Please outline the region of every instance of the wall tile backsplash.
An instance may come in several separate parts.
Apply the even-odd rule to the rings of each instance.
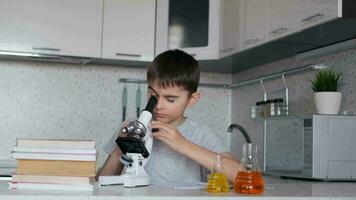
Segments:
[[[343,80],[344,86],[341,91],[343,96],[342,99],[341,112],[356,115],[356,96],[355,92],[356,82],[356,49],[352,49],[346,51],[305,61],[297,61],[293,58],[291,58],[268,64],[239,73],[232,75],[232,83],[258,77],[313,63],[316,64],[323,63],[343,73]],[[260,149],[259,154],[260,165],[263,161],[263,122],[251,119],[250,111],[250,107],[257,101],[263,100],[263,91],[259,83],[236,88],[232,92],[231,108],[232,112],[231,122],[238,123],[245,127],[251,135],[253,141],[257,143]],[[291,75],[286,77],[286,81],[289,88],[289,94],[291,111],[299,115],[308,116],[316,112],[313,97],[313,92],[309,81],[313,79],[315,71],[309,71]],[[283,88],[281,79],[265,81],[265,86],[268,94],[275,90]],[[236,144],[235,151],[239,158],[241,153],[242,138],[239,136],[232,142]]]
[[[126,78],[145,79],[145,69],[92,65],[75,65],[16,61],[0,60],[0,136],[2,140],[0,148],[0,159],[10,159],[10,153],[17,137],[28,138],[51,138],[74,139],[96,139],[99,152],[99,165],[103,164],[106,154],[101,150],[115,130],[119,128],[122,114],[121,95],[124,83],[118,83],[119,78]],[[230,122],[230,97],[231,91],[226,89],[213,89],[200,87],[202,97],[198,104],[187,112],[188,116],[202,123],[206,123],[211,126],[222,140],[226,142],[225,130]],[[209,83],[230,84],[232,75],[221,74],[202,73],[200,82]],[[127,118],[135,118],[135,100],[138,84],[127,83],[128,97]],[[142,100],[142,108],[146,102],[147,84],[141,84]]]
[[[301,170],[303,166],[302,148],[303,140],[303,120],[300,118],[291,118],[287,120],[275,119],[268,120],[266,124],[266,128],[268,133],[268,137],[266,138],[266,142],[268,149],[266,156],[266,165],[271,169],[276,168],[281,169],[283,165],[284,170]],[[290,138],[286,141],[285,138]]]

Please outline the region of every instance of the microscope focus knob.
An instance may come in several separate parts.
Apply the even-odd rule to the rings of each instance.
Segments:
[[[131,125],[130,124],[127,128],[127,130],[129,133],[134,131],[132,130],[135,130],[135,126]]]
[[[140,128],[136,128],[134,132],[135,132],[135,134],[140,136],[140,138],[143,138],[145,135],[144,130],[143,130]]]
[[[126,155],[121,155],[120,159],[121,160],[119,161],[125,165],[129,165],[133,163],[133,159],[130,157]]]

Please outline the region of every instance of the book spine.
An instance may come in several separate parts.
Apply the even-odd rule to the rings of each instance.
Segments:
[[[48,160],[60,160],[79,161],[96,161],[96,155],[86,154],[66,154],[46,153],[28,153],[16,152],[12,152],[12,158],[17,159],[29,159]]]
[[[96,162],[90,161],[64,161],[52,160],[54,161],[48,160],[24,160],[20,159],[18,161],[17,174],[26,175],[44,175],[67,176],[72,176],[91,177],[95,176],[96,168]]]
[[[51,148],[65,148],[84,149],[91,149],[95,148],[95,141],[93,140],[48,140],[30,139],[17,139],[17,146],[22,147],[32,147]]]
[[[25,174],[27,175],[17,174],[13,174],[12,177],[12,182],[16,182],[33,183],[45,183],[72,184],[85,185],[94,184],[94,181],[95,183],[94,177],[90,177],[70,176],[56,176],[52,175],[48,176],[40,175],[31,175]]]
[[[97,153],[96,149],[67,149],[49,148],[44,148],[26,147],[13,147],[13,152],[18,152],[37,153],[54,153],[73,154],[95,154]]]
[[[93,189],[94,189],[92,185],[85,186],[81,186],[68,184],[52,184],[34,183],[20,183],[10,182],[9,184],[9,188],[12,189],[25,189],[44,190],[54,190],[73,191],[93,191]]]

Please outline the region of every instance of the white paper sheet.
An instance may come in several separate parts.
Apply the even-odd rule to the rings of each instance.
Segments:
[[[207,187],[207,183],[205,182],[154,182],[156,183],[152,183],[152,185],[163,187],[167,187],[173,189],[180,190],[197,189],[205,189]]]

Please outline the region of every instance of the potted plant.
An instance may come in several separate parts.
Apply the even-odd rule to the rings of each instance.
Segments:
[[[332,69],[326,69],[318,72],[315,77],[311,82],[312,84],[312,88],[314,92],[314,98],[317,111],[318,114],[338,114],[340,108],[342,96],[340,90],[342,86],[341,73],[336,71]]]

